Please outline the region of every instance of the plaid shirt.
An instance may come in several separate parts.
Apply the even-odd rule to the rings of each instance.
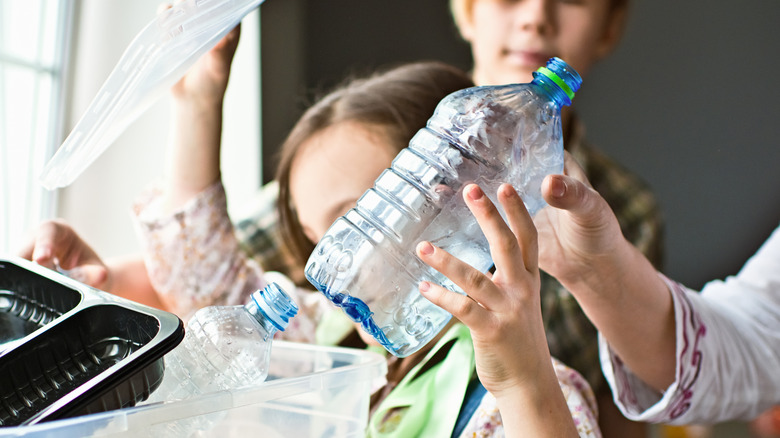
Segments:
[[[247,204],[251,209],[244,212],[242,216],[234,220],[234,229],[242,250],[262,267],[264,271],[275,271],[284,274],[296,284],[301,285],[305,280],[302,268],[298,264],[293,254],[284,244],[278,221],[279,217],[277,208],[278,186],[277,181],[271,181],[260,189],[255,198]]]
[[[662,256],[662,219],[656,199],[648,187],[636,176],[587,143],[584,138],[585,130],[581,122],[575,119],[567,149],[584,170],[593,187],[603,196],[617,216],[625,237],[644,253],[657,268],[661,268]],[[573,297],[556,279],[542,272],[541,284],[542,312],[545,323],[549,346],[552,356],[580,372],[588,381],[595,392],[607,389],[606,382],[601,372],[598,352],[597,331],[585,315]],[[234,225],[243,249],[266,270],[282,272],[298,284],[303,280],[302,269],[297,266],[291,254],[285,250],[277,227],[276,197],[279,187],[273,181],[262,188],[254,212]]]

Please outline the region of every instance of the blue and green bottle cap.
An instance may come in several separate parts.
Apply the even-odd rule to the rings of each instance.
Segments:
[[[548,61],[546,66],[540,67],[536,72],[548,78],[561,88],[571,101],[581,85],[582,80],[577,72],[560,58],[554,57]]]

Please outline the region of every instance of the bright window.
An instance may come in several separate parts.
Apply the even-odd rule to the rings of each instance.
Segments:
[[[61,123],[64,67],[66,62],[73,8],[73,0],[1,0],[0,5],[0,252],[7,253],[17,250],[31,227],[53,212],[54,196],[40,185],[38,178],[46,161],[57,147],[61,138]]]

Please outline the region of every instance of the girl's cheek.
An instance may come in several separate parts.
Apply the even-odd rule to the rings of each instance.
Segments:
[[[381,344],[372,336],[367,333],[361,328],[359,324],[355,323],[355,327],[362,341],[371,346],[381,346]]]

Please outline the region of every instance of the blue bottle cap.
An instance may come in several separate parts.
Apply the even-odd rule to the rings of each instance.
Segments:
[[[262,315],[269,321],[280,331],[284,331],[288,325],[290,319],[296,315],[298,311],[298,307],[288,294],[284,292],[278,284],[274,283],[270,283],[263,289],[257,291],[251,295],[251,299],[247,305],[251,313],[255,310]]]

